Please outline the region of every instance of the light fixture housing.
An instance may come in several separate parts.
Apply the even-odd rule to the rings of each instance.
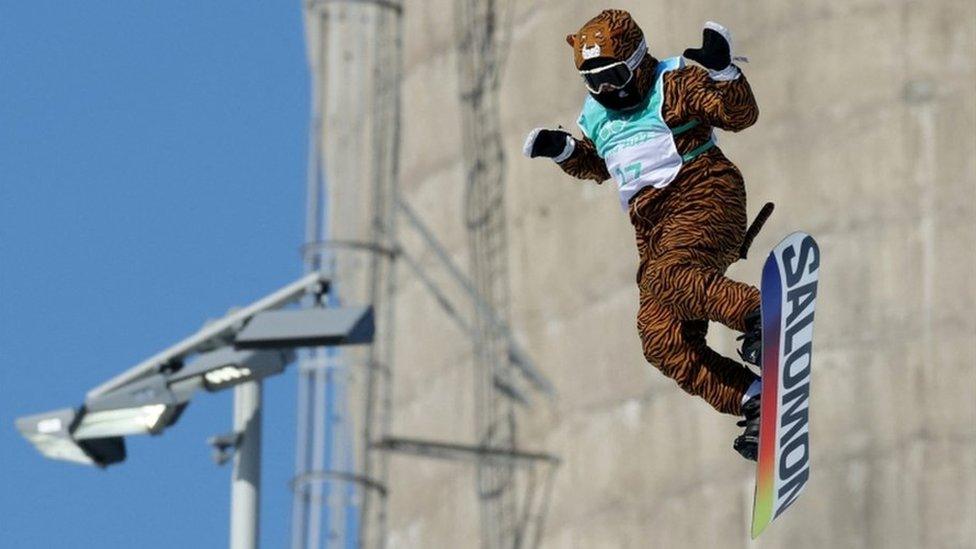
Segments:
[[[223,347],[216,350],[200,354],[198,358],[169,377],[170,384],[187,383],[194,379],[198,379],[201,387],[212,392],[227,389],[245,382],[262,379],[282,372],[287,364],[294,359],[294,352],[286,349],[262,350],[238,350],[231,347]]]
[[[126,456],[124,441],[121,437],[97,437],[84,440],[75,440],[71,433],[79,418],[79,412],[70,407],[41,414],[19,418],[15,422],[17,428],[26,439],[43,455],[49,458],[83,464],[104,467],[124,460]]]
[[[159,404],[149,404],[137,407],[98,411],[87,411],[81,415],[81,420],[72,432],[72,437],[77,440],[97,438],[125,436],[139,434],[158,434],[170,423],[170,419],[176,412],[176,407]]]

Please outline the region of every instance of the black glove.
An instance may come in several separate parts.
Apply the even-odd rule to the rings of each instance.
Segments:
[[[523,153],[529,158],[542,157],[553,158],[559,163],[570,156],[575,148],[575,142],[567,131],[559,130],[553,130],[541,128],[535,128],[527,137],[523,147]]]
[[[684,51],[683,56],[696,62],[708,69],[714,71],[720,71],[727,68],[732,62],[732,56],[731,35],[725,27],[713,22],[707,22],[703,30],[703,47],[694,49],[690,48]]]

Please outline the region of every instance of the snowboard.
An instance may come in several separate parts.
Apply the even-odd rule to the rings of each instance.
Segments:
[[[812,236],[796,231],[780,242],[769,255],[763,267],[761,285],[761,316],[762,330],[760,434],[751,535],[755,540],[772,521],[780,515],[795,501],[808,482],[810,469],[809,410],[814,310],[816,303],[820,256],[819,248]]]

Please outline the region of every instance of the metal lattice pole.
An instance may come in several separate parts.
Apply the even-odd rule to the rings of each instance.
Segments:
[[[371,451],[371,442],[385,437],[389,427],[393,348],[393,298],[395,274],[395,194],[398,166],[401,7],[398,2],[382,0],[313,0],[305,2],[305,19],[313,92],[306,244],[304,248],[307,268],[328,269],[336,282],[332,300],[372,304],[376,315],[377,337],[364,350],[331,357],[313,353],[305,358],[299,383],[299,414],[292,540],[293,549],[328,547],[381,547],[385,542],[387,457],[384,453]],[[357,392],[355,409],[348,406],[344,393],[346,379]],[[353,412],[358,410],[359,433],[351,434]]]
[[[508,325],[510,292],[507,258],[507,237],[504,183],[505,158],[502,149],[498,100],[499,57],[498,38],[502,13],[496,0],[458,0],[456,5],[458,41],[458,67],[461,89],[463,148],[466,176],[465,217],[471,255],[471,275],[476,291],[499,316],[502,324]],[[514,449],[516,445],[516,420],[513,401],[506,396],[505,387],[512,387],[514,377],[504,335],[495,324],[486,321],[482,315],[475,315],[475,430],[480,444],[492,447]],[[481,462],[476,470],[483,546],[491,549],[513,547],[516,534],[517,495],[512,464]]]
[[[375,45],[372,114],[372,150],[374,165],[369,243],[379,250],[370,254],[369,271],[369,298],[377,313],[380,328],[378,336],[367,352],[368,377],[364,405],[362,474],[383,486],[387,485],[388,465],[387,453],[373,450],[373,443],[388,435],[391,424],[395,274],[395,254],[380,252],[394,250],[397,244],[396,225],[396,201],[399,166],[400,116],[400,90],[402,75],[402,11],[400,2],[384,2],[377,5],[375,20]],[[382,548],[385,544],[386,534],[387,502],[385,492],[363,490],[360,527],[360,536],[365,546]]]

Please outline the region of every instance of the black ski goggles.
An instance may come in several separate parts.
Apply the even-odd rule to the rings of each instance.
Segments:
[[[610,64],[599,68],[579,71],[584,80],[586,87],[591,93],[598,94],[607,91],[613,91],[621,89],[627,85],[633,78],[633,72],[625,62],[621,61]]]
[[[614,91],[624,88],[633,78],[634,72],[644,57],[647,51],[646,42],[642,39],[634,53],[625,61],[619,61],[597,68],[579,71],[589,92],[597,94],[607,91]]]

